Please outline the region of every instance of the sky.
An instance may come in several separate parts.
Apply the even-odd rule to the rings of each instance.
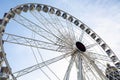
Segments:
[[[117,55],[118,56],[119,56],[120,50],[119,51],[120,43],[120,35],[119,37],[120,31],[120,15],[120,11],[119,9],[120,5],[120,1],[118,0],[100,0],[73,0],[75,1],[71,0],[11,0],[1,0],[0,3],[0,18],[2,18],[5,12],[8,12],[10,8],[12,8],[20,4],[29,3],[38,3],[50,5],[63,10],[78,18],[79,19],[87,25],[92,29],[107,43]]]
[[[4,13],[9,11],[9,9],[21,4],[28,3],[37,3],[49,5],[53,6],[62,10],[69,13],[77,18],[83,22],[99,35],[110,47],[115,53],[118,57],[120,60],[120,35],[119,37],[120,31],[120,1],[118,0],[1,0],[0,3],[0,18],[2,18],[4,14]]]

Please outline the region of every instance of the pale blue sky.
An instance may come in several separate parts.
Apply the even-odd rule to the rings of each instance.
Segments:
[[[20,4],[29,3],[38,3],[50,5],[56,7],[65,11],[71,14],[79,19],[85,23],[91,28],[106,41],[115,52],[118,56],[120,52],[119,48],[120,42],[120,35],[119,37],[120,31],[120,8],[120,1],[118,0],[100,0],[1,0],[0,3],[0,17],[1,19],[4,14],[4,13],[9,11],[9,9],[14,7]]]
[[[10,8],[12,8],[20,4],[29,3],[37,3],[50,5],[60,9],[67,12],[76,17],[82,21],[92,29],[107,43],[112,49],[116,54],[119,58],[120,56],[120,35],[119,37],[120,31],[120,1],[118,0],[1,0],[0,3],[0,18],[2,18],[5,12],[8,12]]]

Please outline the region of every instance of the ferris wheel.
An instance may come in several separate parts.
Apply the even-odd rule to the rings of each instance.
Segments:
[[[81,21],[68,13],[59,9],[48,5],[33,3],[29,3],[25,4],[19,5],[17,7],[13,8],[11,8],[9,12],[4,15],[3,19],[0,19],[0,80],[55,80],[120,80],[119,72],[120,66],[120,61],[115,54],[105,42],[91,29],[85,24]]]

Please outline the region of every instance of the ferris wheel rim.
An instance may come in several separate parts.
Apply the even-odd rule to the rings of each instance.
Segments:
[[[23,7],[25,5],[32,5],[30,4],[38,5],[47,6],[50,10],[50,8],[54,8],[57,12],[58,9],[61,13],[62,11],[62,14],[66,13],[67,16],[72,17],[73,21],[70,23],[75,23],[73,24],[81,28],[82,32],[84,30],[84,32],[85,32],[95,41],[97,42],[95,43],[99,43],[98,44],[110,58],[110,60],[111,58],[113,62],[118,69],[120,67],[115,64],[119,64],[119,60],[112,50],[102,39],[103,38],[101,38],[91,29],[85,24],[83,22],[76,18],[66,12],[63,11],[59,9],[48,5],[35,3],[26,3],[28,4],[23,4],[16,7],[10,10],[7,14],[7,16],[6,14],[2,22],[2,26],[0,31],[1,33],[1,37],[0,35],[1,39],[2,39],[2,33],[3,35],[4,33],[4,32],[6,25],[4,27],[4,23],[5,23],[7,19],[9,21],[8,17],[11,12],[11,11],[15,11],[17,9],[22,6]],[[115,55],[116,60],[114,61],[113,55],[114,57]],[[13,13],[18,14],[16,12]],[[2,51],[4,52],[4,48]],[[2,40],[1,41],[1,42],[2,45]],[[3,45],[0,46],[2,46],[3,49]],[[84,29],[83,28],[84,26]],[[109,54],[111,55],[108,55]]]
[[[22,6],[27,5],[34,4],[35,5],[39,5],[37,4],[47,6],[53,8],[57,10],[59,10],[64,13],[65,13],[71,17],[72,17],[76,20],[77,20],[82,23],[81,27],[82,25],[86,26],[87,30],[91,29],[89,30],[92,32],[94,33],[90,35],[88,34],[91,38],[93,38],[94,41],[94,37],[91,35],[96,35],[98,38],[99,40],[100,38],[101,42],[105,43],[102,45],[107,47],[109,48],[105,51],[103,47],[103,49],[107,54],[107,51],[111,51],[111,53],[113,53],[113,57],[115,55],[116,56],[112,50],[105,42],[105,41],[102,40],[103,39],[99,37],[94,31],[81,21],[75,17],[68,13],[64,11],[49,5],[42,4],[36,3],[25,3],[27,4],[22,4],[15,7],[16,8],[11,8],[11,10],[7,13],[8,14],[4,16],[2,23],[2,27],[6,27],[5,26],[3,26],[3,22],[4,24],[6,20],[4,19],[7,18],[7,17],[11,11],[13,11]],[[1,27],[0,31],[1,30],[0,32],[4,32],[4,28],[2,29]],[[103,46],[101,45],[100,45],[99,41],[98,43],[100,46],[101,47]],[[110,55],[112,56],[112,54]],[[108,56],[110,56],[109,54]],[[16,12],[16,14],[17,14],[17,13]],[[62,17],[62,16],[61,15],[61,17]],[[76,24],[75,23],[75,25],[76,25]],[[78,26],[78,25],[77,24],[77,26]],[[89,31],[88,30],[88,32],[89,32]],[[96,42],[97,42],[97,41],[96,40]]]

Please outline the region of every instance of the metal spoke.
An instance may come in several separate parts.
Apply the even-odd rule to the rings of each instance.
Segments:
[[[85,56],[86,58],[93,67],[98,74],[102,80],[107,80],[106,76],[102,73],[102,72],[97,66],[94,62],[88,55],[84,54],[83,53],[84,58]]]
[[[40,71],[50,80],[52,79],[48,76],[50,75],[46,75],[48,74],[43,70],[39,67],[41,66],[38,66]],[[37,64],[35,65],[39,65],[39,63],[36,55],[35,54],[35,53],[32,47],[30,47],[32,51],[33,55],[35,58]]]
[[[16,18],[12,19],[14,20],[25,27],[33,32],[34,32],[42,37],[47,40],[53,43],[54,43],[58,40],[61,39],[55,35],[42,27],[39,25],[29,20],[23,16],[21,15],[16,15]],[[53,42],[53,40],[54,40],[54,41]]]
[[[71,53],[68,53],[61,55],[57,57],[51,59],[43,62],[36,65],[34,65],[25,69],[18,71],[12,74],[16,75],[14,76],[17,78],[27,74],[34,71],[47,65],[49,65],[58,61],[66,57],[68,57],[72,54]]]
[[[119,61],[116,56],[112,50],[101,37],[85,24],[82,22],[77,18],[64,11],[54,7],[48,5],[35,3],[29,3],[25,4],[22,4],[10,9],[9,13],[5,13],[3,19],[0,19],[1,29],[0,27],[1,32],[0,37],[1,42],[0,43],[0,59],[1,57],[0,66],[0,80],[2,79],[9,80],[7,79],[16,80],[20,77],[32,72],[36,70],[41,70],[39,75],[43,74],[42,75],[41,79],[46,78],[49,80],[57,79],[55,80],[61,80],[61,76],[64,80],[70,80],[70,78],[74,78],[77,80],[108,80],[108,75],[112,77],[117,80],[117,75],[111,75],[107,74],[107,71],[107,70],[112,68],[112,66],[109,67],[106,63],[116,66],[116,70],[118,69],[119,65]],[[33,64],[32,66],[24,68],[22,68],[22,70],[15,72],[17,68],[17,67],[12,71],[10,67],[10,65],[14,68],[17,65],[11,64],[9,65],[7,58],[8,58],[10,62],[13,58],[17,57],[13,55],[7,56],[6,55],[11,52],[9,49],[10,47],[19,48],[17,52],[19,53],[22,51],[27,51],[34,54],[29,56],[27,61],[23,63],[19,60],[15,60],[17,61],[21,64],[26,64],[28,65]],[[28,61],[35,56],[36,63],[34,66],[34,62],[30,63],[31,64],[25,63]],[[60,64],[64,58],[67,58],[68,64]],[[59,65],[63,67],[65,68],[60,70],[58,69]],[[18,26],[11,29],[10,28],[11,24],[13,26],[17,25]],[[65,70],[63,74],[64,75],[61,75],[62,71],[63,70]],[[76,72],[73,71],[74,67]],[[24,80],[27,77],[23,77]],[[14,54],[14,50],[12,51]],[[59,74],[55,73],[59,72]],[[32,76],[32,78],[36,76]],[[21,55],[23,54],[18,55],[21,56]],[[12,21],[14,22],[9,22]],[[26,49],[23,48],[25,47]],[[12,72],[14,71],[15,73]]]
[[[89,49],[94,47],[98,45],[97,43],[92,43],[94,44],[91,44],[87,46],[86,45],[86,49]]]
[[[87,57],[82,56],[83,60],[84,60],[84,64],[83,71],[85,72],[84,76],[86,76],[87,80],[88,80],[92,79],[89,77],[91,77],[90,72],[92,74],[95,79],[96,77],[96,80],[99,80],[97,79],[101,80],[102,79],[98,78],[96,71],[94,70],[92,65],[91,64],[86,58]],[[87,65],[87,69],[86,67]]]
[[[68,34],[70,35],[68,35],[71,41],[71,43],[74,43],[72,44],[73,46],[76,40],[75,33],[75,32],[73,28],[74,27],[76,26],[73,26],[71,22],[67,20],[66,21],[67,28],[68,30]]]
[[[65,50],[64,49],[65,46],[59,44],[55,44],[48,42],[38,40],[24,37],[16,35],[5,33],[3,34],[7,37],[5,39],[4,37],[4,42],[7,42],[16,44],[28,46],[38,48],[50,50],[57,51],[61,52]],[[61,49],[57,49],[60,47],[63,47]]]
[[[63,29],[59,23],[60,22],[56,19],[54,19],[56,18],[52,16],[54,15],[50,16],[52,15],[48,13],[50,18],[51,18],[51,22],[52,20],[51,25],[53,25],[53,26],[59,33],[59,34],[65,38],[67,37],[63,34],[62,29]]]
[[[79,41],[82,42],[85,32],[83,29],[82,32],[79,38]]]
[[[61,34],[62,32],[60,32],[60,30],[59,30],[60,28],[59,29],[56,29],[56,27],[53,25],[53,23],[49,20],[45,16],[38,12],[31,12],[31,13],[55,37],[64,42],[62,42],[67,44],[70,45],[68,41],[66,41],[67,39],[64,39],[64,38],[67,38],[63,34],[61,36],[56,35],[58,33],[58,34]],[[63,38],[63,37],[65,37]],[[58,27],[58,26],[57,27]],[[62,29],[62,28],[61,28]],[[59,33],[58,32],[59,32]]]
[[[54,19],[56,19],[54,20],[60,22],[58,24],[63,31],[66,32],[67,32],[67,30],[66,26],[64,26],[63,22],[62,24],[62,19],[61,21],[56,15]]]
[[[71,69],[73,65],[75,57],[74,54],[71,58],[70,63],[69,61],[69,65],[66,72],[63,80],[69,80],[70,76]]]
[[[88,78],[87,79],[87,80],[91,80],[90,79],[89,73],[90,75],[89,70],[91,73],[91,74],[95,75],[93,76],[96,77],[95,73],[93,72],[89,64],[88,65],[88,61],[83,58],[85,62],[84,63],[83,71],[84,73],[84,77]],[[86,66],[87,66],[87,67],[86,68]]]
[[[82,53],[77,53],[77,58],[76,56],[77,61],[76,59],[77,63],[76,61],[77,65],[76,66],[78,71],[77,72],[77,80],[83,80],[83,72],[82,59],[80,54]]]
[[[51,71],[54,76],[55,74],[55,77],[59,80],[60,80],[60,79],[49,66],[45,64],[47,68]],[[37,49],[37,50],[42,61],[43,63],[44,61],[44,60],[38,48]],[[36,56],[35,53],[34,55]],[[39,65],[38,61],[37,62]],[[36,59],[37,59],[37,58],[36,57]]]
[[[99,53],[89,52],[87,50],[86,54],[90,55],[88,56],[95,60],[100,60],[107,61],[111,62],[110,58],[106,55],[98,54]]]
[[[64,21],[60,20],[61,19],[56,16],[54,17],[55,21],[59,27],[58,29],[60,29],[62,33],[61,37],[62,35],[64,39],[65,38],[67,41],[68,42],[70,43],[70,46],[73,42],[67,39],[69,38],[70,38],[69,34],[70,36],[68,26],[64,23],[62,23],[67,21],[62,20]],[[69,25],[69,27],[70,27],[70,26]]]
[[[83,71],[84,75],[83,78],[84,76],[84,80],[90,80],[88,75],[86,73],[83,67]]]

